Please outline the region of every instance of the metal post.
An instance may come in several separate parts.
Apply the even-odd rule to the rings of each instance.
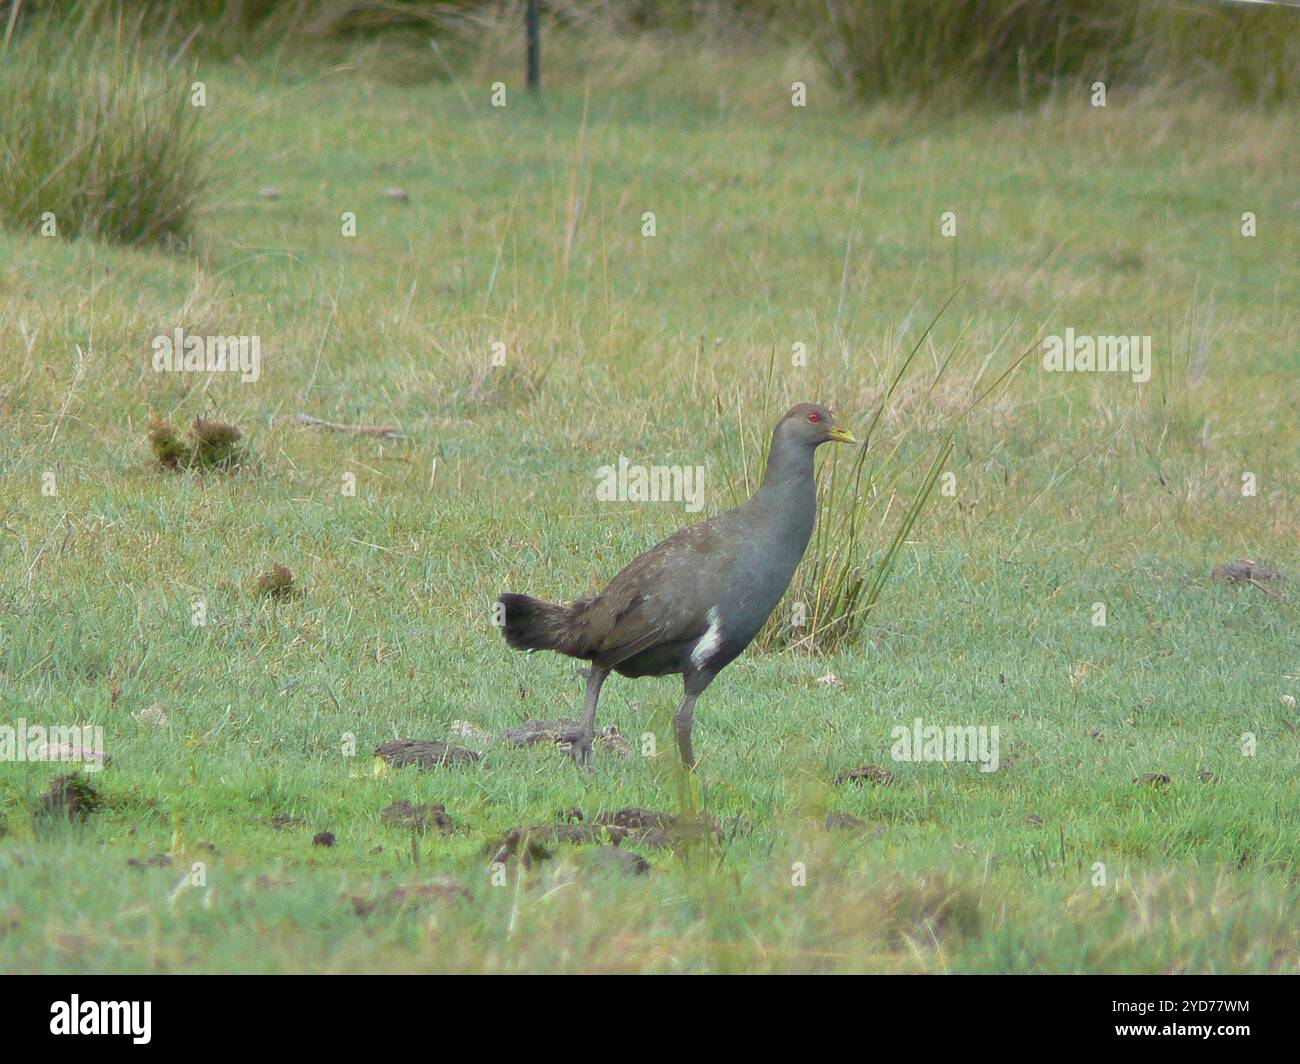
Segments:
[[[527,65],[527,87],[530,92],[537,92],[540,88],[540,45],[539,0],[528,0],[526,11]]]

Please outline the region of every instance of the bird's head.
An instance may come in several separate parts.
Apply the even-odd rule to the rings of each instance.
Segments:
[[[826,442],[858,443],[856,439],[848,430],[836,427],[833,414],[826,406],[813,403],[800,403],[791,408],[777,426],[777,433],[786,439],[810,448],[815,448]]]

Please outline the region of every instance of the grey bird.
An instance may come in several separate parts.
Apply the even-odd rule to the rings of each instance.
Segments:
[[[685,693],[674,717],[674,731],[682,762],[689,771],[696,766],[691,737],[696,700],[715,678],[755,637],[787,589],[809,541],[816,517],[814,453],[825,442],[857,443],[850,432],[835,427],[832,411],[819,404],[801,403],[790,409],[774,428],[763,483],[744,505],[679,531],[625,566],[600,594],[565,605],[545,602],[524,594],[506,593],[499,596],[497,618],[509,646],[528,651],[546,649],[590,662],[579,738],[570,749],[577,764],[589,765],[600,690],[611,670],[628,677],[681,674]]]

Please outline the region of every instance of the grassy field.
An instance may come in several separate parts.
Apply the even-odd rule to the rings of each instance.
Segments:
[[[103,805],[83,823],[40,815],[41,794],[65,765],[0,762],[0,967],[7,971],[1293,972],[1300,970],[1297,786],[1300,625],[1293,583],[1229,588],[1209,577],[1215,564],[1248,556],[1296,576],[1300,475],[1294,111],[1255,113],[1173,93],[1056,101],[1039,111],[931,118],[839,99],[801,52],[663,48],[650,40],[550,43],[544,96],[518,92],[518,56],[498,40],[447,79],[438,60],[365,45],[308,60],[291,53],[200,67],[213,180],[189,250],[139,250],[4,232],[0,246],[0,722],[102,725],[109,766],[87,775]],[[887,377],[954,289],[958,294],[919,352],[921,381],[957,350],[941,388],[906,387],[872,445],[921,456],[973,394],[1046,334],[1149,334],[1153,377],[1044,372],[1038,351],[961,425],[951,461],[956,496],[935,495],[858,643],[828,656],[750,649],[702,697],[695,720],[699,776],[684,790],[668,726],[677,680],[610,681],[601,713],[634,742],[628,757],[601,749],[587,778],[558,749],[455,739],[485,752],[472,767],[378,770],[370,751],[389,738],[450,739],[453,720],[495,732],[527,719],[577,715],[583,689],[572,660],[511,653],[492,626],[491,602],[504,589],[563,600],[592,592],[634,555],[695,517],[676,504],[597,503],[596,467],[619,461],[706,466],[706,514],[731,505],[727,484],[789,402],[823,400],[860,433]],[[686,803],[724,821],[723,838],[665,849],[625,842],[652,866],[635,877],[584,844],[494,876],[485,847],[513,827],[635,805],[677,814]],[[235,473],[161,471],[145,440],[151,412],[183,427],[200,415],[240,425],[253,458]],[[150,341],[176,329],[261,338],[261,379],[154,372]],[[1000,728],[1001,766],[893,762],[891,730],[915,720]],[[420,833],[381,816],[396,801],[443,802],[453,829]],[[406,441],[324,432],[288,420],[297,412],[344,423],[398,425]],[[303,594],[276,601],[255,590],[259,572],[287,565]],[[836,772],[871,762],[890,768],[892,785],[833,783]],[[790,106],[794,80],[808,82],[808,107]],[[506,107],[490,106],[493,81],[509,84]],[[830,812],[865,823],[827,831]],[[868,536],[885,547],[894,514]]]

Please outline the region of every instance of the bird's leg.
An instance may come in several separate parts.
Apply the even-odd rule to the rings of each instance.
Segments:
[[[687,693],[675,713],[673,721],[676,739],[683,766],[688,772],[693,770],[696,764],[692,744],[693,713],[697,695]]]
[[[595,732],[595,723],[598,700],[603,683],[608,675],[609,670],[600,668],[593,664],[587,672],[587,685],[582,718],[580,725],[580,738],[571,745],[571,754],[576,764],[582,767],[589,767]]]

